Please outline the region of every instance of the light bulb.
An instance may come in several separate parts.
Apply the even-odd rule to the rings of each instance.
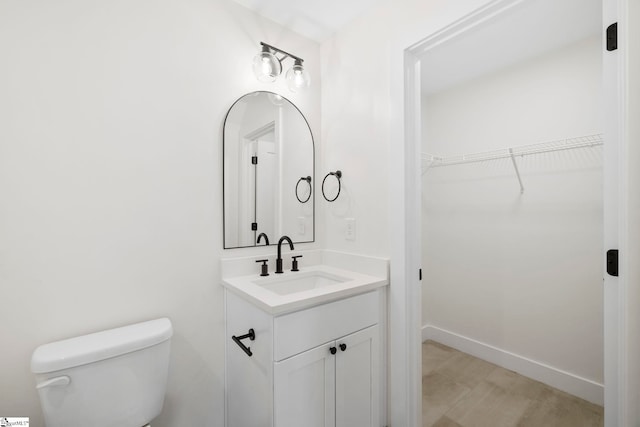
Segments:
[[[254,57],[253,62],[253,71],[257,79],[262,82],[274,82],[281,73],[282,71],[282,65],[275,55],[271,53],[268,47],[263,46],[261,52]]]
[[[286,79],[288,87],[292,92],[296,92],[303,89],[307,88],[310,84],[310,78],[309,74],[302,65],[302,60],[296,59],[293,67],[287,71],[286,75]]]

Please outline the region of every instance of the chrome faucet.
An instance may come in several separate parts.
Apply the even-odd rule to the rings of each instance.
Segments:
[[[255,243],[259,244],[261,240],[262,237],[264,237],[265,241],[265,246],[267,246],[269,245],[269,241],[268,236],[264,233],[260,233],[257,238],[257,242]]]
[[[284,241],[288,241],[291,250],[294,250],[294,246],[291,240],[287,235],[280,237],[277,247],[276,272],[274,273],[279,274],[283,273],[283,268],[282,264],[283,264],[281,256],[281,246],[283,242]]]

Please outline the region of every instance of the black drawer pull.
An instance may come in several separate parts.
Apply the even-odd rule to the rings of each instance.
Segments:
[[[333,355],[335,355],[337,351],[337,348],[335,347],[330,347],[330,353]]]
[[[348,346],[344,343],[340,344],[339,346],[341,350],[341,351],[345,351],[347,347]]]
[[[248,338],[252,341],[255,340],[255,333],[253,328],[249,329],[248,333],[240,336],[232,336],[232,340],[250,357],[252,356],[252,353],[250,347],[245,346],[241,341],[242,340]]]

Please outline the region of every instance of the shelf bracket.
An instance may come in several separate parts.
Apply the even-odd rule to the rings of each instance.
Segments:
[[[509,152],[515,171],[517,177],[519,182],[520,188],[520,193],[522,194],[524,193],[524,189],[521,177],[519,171],[512,148],[509,148]]]

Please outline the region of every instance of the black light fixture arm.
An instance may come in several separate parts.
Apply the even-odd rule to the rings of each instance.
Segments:
[[[260,42],[260,44],[263,48],[263,52],[265,47],[271,50],[272,51],[285,55],[284,57],[279,59],[281,61],[288,57],[292,58],[295,62],[299,62],[299,64],[302,64],[304,60],[303,59],[299,57],[289,53],[283,50],[263,42]]]

